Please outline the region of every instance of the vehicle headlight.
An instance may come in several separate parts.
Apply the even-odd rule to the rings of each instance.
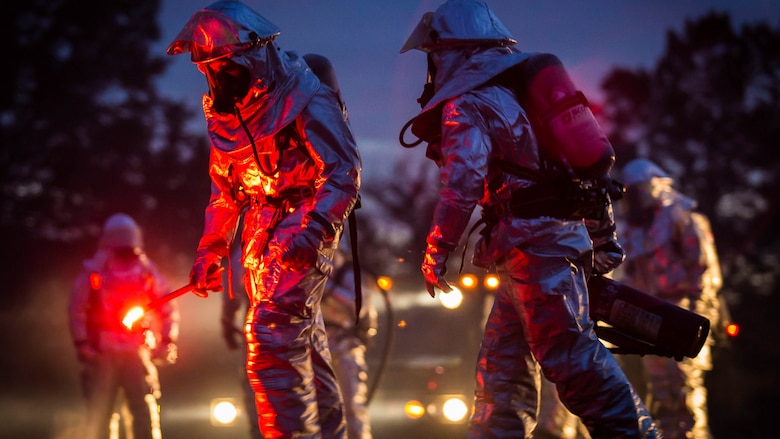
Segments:
[[[456,309],[460,307],[464,299],[463,294],[460,289],[453,287],[451,292],[447,293],[441,293],[437,295],[443,307],[450,309]]]
[[[451,422],[459,422],[463,420],[467,416],[468,412],[468,408],[466,404],[462,399],[455,397],[447,399],[442,406],[442,413],[445,419]]]
[[[237,407],[233,399],[226,398],[212,399],[210,414],[211,424],[217,426],[228,426],[233,424],[237,419],[239,412]]]
[[[470,414],[470,408],[466,401],[465,396],[459,394],[438,395],[425,405],[418,401],[413,400],[406,403],[404,411],[407,416],[412,419],[418,419],[426,415],[442,423],[451,424],[459,424],[467,421]]]

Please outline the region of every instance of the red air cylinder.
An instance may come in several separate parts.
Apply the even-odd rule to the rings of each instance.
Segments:
[[[524,65],[525,82],[524,104],[532,120],[532,124],[544,147],[550,148],[551,157],[567,162],[580,178],[598,178],[608,173],[614,164],[615,158],[614,149],[595,118],[584,95],[578,91],[558,58],[551,54],[538,54],[530,57]]]
[[[676,358],[688,357],[692,358],[696,357],[706,341],[710,328],[710,321],[706,318],[676,305],[605,277],[593,275],[588,282],[591,320],[603,321],[622,333],[653,346],[657,347],[659,351],[667,353]]]

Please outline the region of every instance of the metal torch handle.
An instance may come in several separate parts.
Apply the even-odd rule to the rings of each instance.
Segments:
[[[190,292],[195,288],[195,284],[188,284],[175,290],[165,295],[155,299],[145,306],[144,309],[147,311],[155,309],[172,300],[178,297]]]

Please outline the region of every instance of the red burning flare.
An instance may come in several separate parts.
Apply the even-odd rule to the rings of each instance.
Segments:
[[[128,311],[122,321],[122,324],[129,330],[131,330],[136,322],[143,318],[147,311],[155,309],[168,302],[180,296],[189,292],[194,289],[194,285],[188,284],[172,292],[158,298],[152,301],[144,307],[134,307]]]
[[[142,318],[145,314],[144,308],[140,307],[134,307],[129,310],[125,316],[122,321],[123,325],[129,330],[131,330],[134,324]]]

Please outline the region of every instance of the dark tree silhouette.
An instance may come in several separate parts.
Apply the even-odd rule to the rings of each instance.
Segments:
[[[180,104],[159,97],[152,82],[167,67],[165,58],[149,52],[150,43],[160,38],[156,18],[159,0],[98,2],[29,0],[9,3],[0,17],[0,31],[8,61],[0,73],[6,91],[0,95],[0,189],[0,237],[23,260],[40,260],[46,255],[47,266],[56,265],[60,255],[71,261],[92,251],[102,222],[113,212],[124,211],[135,217],[146,231],[148,251],[169,257],[185,244],[193,248],[202,223],[202,211],[208,191],[206,170],[207,148],[203,139],[184,132],[185,122],[193,116]],[[3,269],[2,275],[20,286],[29,273],[16,269]]]
[[[728,15],[710,13],[696,20],[687,21],[681,33],[669,32],[665,51],[652,70],[615,68],[602,83],[606,92],[605,115],[612,129],[610,135],[618,154],[618,169],[635,156],[645,156],[657,162],[672,174],[677,188],[698,201],[700,210],[710,217],[724,272],[724,296],[729,301],[732,317],[743,326],[741,335],[726,348],[716,350],[715,368],[709,376],[711,423],[715,437],[766,437],[774,430],[771,414],[779,408],[775,395],[780,388],[773,366],[780,358],[776,342],[780,334],[772,313],[780,306],[778,287],[780,279],[780,232],[776,226],[780,197],[777,187],[780,182],[780,163],[776,149],[780,128],[780,27],[773,28],[764,23],[748,24],[735,31]],[[758,410],[743,410],[750,405]]]
[[[420,270],[425,248],[425,242],[438,196],[438,172],[435,166],[426,160],[421,160],[413,164],[406,161],[396,162],[392,178],[377,180],[366,180],[361,190],[363,199],[371,208],[356,211],[360,218],[360,226],[359,246],[364,264],[376,273],[392,275],[398,279],[423,285]]]
[[[618,149],[618,167],[638,154],[656,161],[674,175],[681,190],[697,199],[702,210],[712,217],[721,242],[720,249],[730,261],[735,254],[745,251],[745,238],[758,232],[767,234],[764,238],[778,239],[777,230],[766,227],[776,214],[778,199],[776,188],[780,174],[780,166],[775,149],[776,140],[780,134],[780,29],[772,29],[766,24],[745,25],[738,34],[733,29],[728,15],[712,13],[698,20],[686,22],[683,34],[669,33],[665,53],[652,71],[619,69],[612,71],[602,83],[607,94],[606,115],[613,128],[610,137]],[[753,246],[758,238],[754,235],[749,244]]]
[[[104,220],[119,210],[133,216],[143,228],[147,251],[170,278],[179,273],[186,276],[202,226],[209,185],[207,173],[208,148],[204,137],[187,132],[184,127],[194,115],[182,105],[159,96],[153,82],[166,69],[166,60],[148,49],[159,36],[157,21],[159,0],[120,0],[105,2],[89,0],[29,0],[5,4],[0,19],[0,36],[4,43],[4,61],[0,76],[4,88],[0,98],[0,236],[6,256],[0,270],[5,287],[0,292],[0,350],[8,353],[0,367],[0,386],[11,399],[35,401],[38,406],[45,406],[51,395],[80,395],[72,387],[78,375],[67,326],[67,294],[82,260],[93,253]],[[19,437],[53,437],[53,426],[41,417],[30,423],[4,421],[8,435]]]

